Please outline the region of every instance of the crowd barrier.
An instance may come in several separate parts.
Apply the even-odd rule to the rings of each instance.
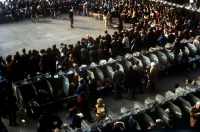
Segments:
[[[31,99],[35,99],[39,105],[51,104],[52,103],[67,100],[76,99],[75,92],[70,93],[70,85],[73,81],[77,87],[81,78],[87,81],[87,76],[90,76],[100,82],[100,83],[97,87],[98,90],[104,89],[106,84],[105,83],[105,79],[109,79],[109,81],[112,81],[112,77],[115,70],[116,65],[120,65],[120,69],[125,75],[128,71],[128,67],[135,65],[137,61],[139,61],[139,65],[143,67],[144,70],[149,70],[151,62],[155,62],[160,69],[160,71],[165,70],[173,66],[174,60],[174,54],[169,50],[172,44],[166,44],[165,48],[159,47],[155,48],[151,48],[143,53],[136,52],[132,54],[127,53],[125,56],[119,56],[115,58],[111,58],[107,60],[102,60],[98,63],[100,64],[92,63],[89,65],[82,65],[81,67],[74,69],[68,69],[70,70],[65,72],[61,71],[51,79],[50,74],[41,75],[34,78],[30,81],[25,80],[15,83],[11,86],[13,87],[13,91],[20,105],[25,108],[27,101]],[[181,40],[182,48],[179,53],[178,57],[180,61],[180,65],[184,63],[189,64],[193,63],[192,67],[195,68],[200,58],[199,53],[196,47],[188,40]],[[38,98],[38,90],[44,90],[49,93],[49,100],[45,102]],[[183,62],[180,60],[185,60]],[[74,91],[77,89],[75,87]]]

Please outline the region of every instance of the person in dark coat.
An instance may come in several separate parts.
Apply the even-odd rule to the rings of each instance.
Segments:
[[[76,107],[69,109],[69,112],[67,116],[66,117],[66,118],[68,122],[69,127],[73,129],[77,128],[81,128],[81,123],[82,119],[78,116],[76,111]]]
[[[90,76],[87,77],[88,83],[88,85],[89,97],[93,105],[97,104],[96,103],[97,97],[97,87],[96,80]]]
[[[13,92],[8,92],[8,96],[6,100],[7,106],[7,110],[9,117],[9,125],[8,123],[9,126],[16,125],[17,125],[16,120],[16,111],[18,110],[16,102],[17,102],[17,101],[16,97],[11,93]]]
[[[107,29],[105,32],[105,39],[108,43],[109,46],[111,42],[111,38],[110,33],[109,35]]]
[[[139,77],[139,73],[138,72],[134,70],[132,66],[131,67],[130,65],[129,70],[126,75],[125,82],[125,86],[128,87],[129,91],[129,96],[127,98],[128,100],[135,99],[135,92],[136,88],[138,85]]]
[[[118,21],[117,26],[118,24],[118,32],[120,33],[123,29],[123,22],[121,18],[119,18]]]
[[[111,47],[112,57],[115,58],[118,56],[119,52],[119,42],[117,41],[118,39],[116,36],[113,41],[111,43]]]
[[[33,76],[37,75],[36,74],[36,72],[40,71],[39,64],[39,60],[40,62],[39,56],[37,54],[36,50],[33,50],[30,58],[29,59],[29,66],[32,77]]]
[[[120,68],[118,64],[116,67],[116,70],[113,75],[112,79],[113,85],[114,83],[115,93],[115,99],[118,100],[116,99],[121,99],[122,98],[121,95],[121,86],[123,79],[124,81],[124,76],[123,72],[119,70]]]
[[[80,65],[81,61],[81,48],[80,41],[78,41],[74,48],[74,53],[75,57]]]
[[[131,51],[134,52],[136,51],[139,52],[142,50],[142,43],[140,34],[139,33],[135,39],[134,38],[133,44],[131,48]]]
[[[74,13],[73,9],[71,9],[69,14],[70,24],[71,28],[74,28],[73,23],[74,22],[73,15],[73,11]]]
[[[80,94],[80,96],[78,96],[77,103],[77,105],[84,117],[84,118],[88,119],[89,123],[92,119],[92,116],[91,116],[89,104],[86,98],[86,94],[83,90]]]
[[[29,55],[26,53],[26,49],[24,47],[22,50],[23,54],[20,56],[20,60],[22,67],[23,72],[25,72],[25,71],[28,66],[29,60]]]
[[[178,63],[178,54],[180,53],[181,45],[179,41],[181,40],[177,37],[175,40],[175,41],[170,51],[171,52],[175,53],[174,54],[174,64],[175,66],[178,65],[179,61]]]
[[[90,63],[94,62],[98,62],[98,53],[94,48],[92,45],[91,48],[89,49],[91,49],[89,53],[90,61]]]
[[[89,62],[89,50],[87,48],[83,47],[81,50],[81,60],[82,64],[88,64]]]

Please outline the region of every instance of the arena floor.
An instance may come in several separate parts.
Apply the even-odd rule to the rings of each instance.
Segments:
[[[0,37],[1,35],[0,44],[0,54],[4,57],[9,54],[13,55],[17,51],[21,52],[22,48],[26,48],[27,50],[34,49],[38,50],[49,47],[56,43],[58,47],[61,42],[68,44],[74,44],[83,37],[86,37],[88,34],[94,37],[98,36],[99,34],[104,35],[105,28],[102,21],[92,19],[87,17],[75,16],[75,22],[74,24],[75,28],[71,29],[70,24],[68,19],[68,15],[64,14],[60,19],[51,19],[50,17],[44,18],[46,19],[35,23],[30,22],[30,20],[23,20],[18,22],[14,22],[5,24],[0,24]],[[124,106],[130,110],[133,106],[133,102],[136,101],[144,104],[144,99],[148,97],[155,100],[155,95],[160,94],[164,96],[166,91],[170,90],[174,90],[174,84],[178,83],[182,86],[184,86],[186,78],[197,79],[199,75],[200,71],[199,65],[196,69],[192,69],[188,71],[181,71],[179,72],[166,74],[165,71],[159,78],[159,82],[156,86],[156,91],[152,92],[148,89],[144,88],[145,94],[136,94],[136,100],[130,101],[126,99],[128,93],[126,92],[122,94],[122,99],[117,101],[113,100],[113,95],[103,97],[104,101],[107,106],[108,111],[112,111],[114,113],[120,113],[120,108]],[[17,112],[17,120],[18,126],[8,126],[8,117],[2,119],[7,128],[9,132],[35,132],[38,123],[36,118],[28,118],[25,114],[21,112]],[[54,113],[58,115],[62,119],[63,123],[66,122],[67,109],[63,108],[58,108]],[[108,32],[111,34],[116,30],[114,29],[108,29]],[[27,121],[24,123],[22,123],[21,119],[25,119]],[[125,25],[126,28],[130,25]],[[93,114],[93,111],[90,112]]]
[[[93,37],[97,37],[99,35],[104,35],[105,28],[103,22],[99,20],[94,20],[93,18],[89,17],[75,16],[74,19],[74,27],[76,28],[70,28],[70,23],[67,14],[62,14],[61,18],[55,19],[51,19],[51,17],[45,17],[44,22],[42,19],[38,22],[32,23],[29,19],[25,19],[21,21],[3,24],[0,24],[0,37],[1,35],[0,44],[0,54],[4,57],[6,57],[6,55],[13,54],[18,50],[21,54],[21,49],[26,48],[28,52],[28,50],[33,49],[39,50],[45,48],[45,49],[48,47],[52,47],[53,44],[57,44],[58,48],[60,43],[69,44],[77,44],[75,43],[81,39],[81,38],[86,37],[89,35]],[[114,29],[107,29],[110,34],[114,32]]]

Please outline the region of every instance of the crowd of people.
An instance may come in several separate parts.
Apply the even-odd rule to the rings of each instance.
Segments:
[[[38,51],[34,49],[27,52],[25,48],[22,49],[22,55],[18,51],[13,57],[9,54],[6,58],[0,57],[0,82],[6,81],[9,83],[32,78],[40,74],[50,73],[54,78],[54,74],[60,70],[65,71],[71,68],[76,68],[84,64],[88,65],[93,62],[97,63],[101,60],[107,60],[111,57],[115,59],[118,55],[122,56],[127,53],[140,52],[144,50],[147,50],[151,47],[155,47],[158,45],[164,48],[166,43],[174,44],[170,50],[174,53],[175,58],[174,61],[174,65],[179,63],[177,56],[182,48],[180,41],[182,39],[188,39],[195,36],[195,32],[199,25],[199,21],[197,20],[198,14],[195,12],[189,11],[171,6],[164,5],[157,3],[146,4],[143,2],[139,4],[135,2],[129,8],[127,4],[120,3],[117,9],[117,17],[119,17],[118,25],[118,29],[119,30],[110,35],[106,30],[104,35],[99,35],[98,37],[94,38],[88,35],[87,38],[83,38],[74,45],[68,45],[61,43],[59,49],[54,44],[52,48],[42,49]],[[85,96],[89,93],[89,98],[93,101],[94,113],[97,116],[96,121],[103,119],[106,115],[106,106],[101,98],[97,100],[95,96],[96,91],[92,89],[97,83],[88,76],[87,80],[81,79],[80,84],[77,88],[78,101],[75,108],[70,109],[67,118],[71,128],[79,127],[76,123],[80,123],[80,120],[77,116],[76,108],[78,108],[90,122],[92,120],[89,105]],[[116,100],[121,98],[121,87],[123,80],[126,88],[129,90],[128,100],[135,99],[135,92],[136,88],[139,88],[140,93],[143,93],[142,84],[142,80],[145,70],[140,66],[138,61],[134,66],[129,67],[129,71],[126,73],[126,77],[124,79],[124,74],[119,70],[119,66],[116,66],[112,81],[113,86],[115,90],[115,98]],[[155,63],[152,62],[150,70],[148,74],[148,81],[153,92],[155,89],[155,85],[158,81],[158,69]],[[10,125],[16,125],[16,117],[15,113],[17,109],[16,100],[11,96],[9,91],[9,96],[11,98],[9,109],[14,110],[9,112]],[[15,12],[15,11],[25,7],[30,7],[29,3],[20,2],[17,6],[7,1],[6,1],[4,6],[1,7],[7,11]],[[107,14],[113,5],[107,2],[103,9],[104,13]],[[132,23],[130,28],[127,29],[123,29],[123,21],[129,21]],[[5,105],[5,94],[1,94],[1,106]],[[87,5],[83,4],[83,12],[87,14]],[[52,7],[57,11],[61,8],[57,7]],[[43,2],[36,1],[37,6]],[[95,3],[94,6],[94,10],[96,10],[95,6],[99,3]],[[42,8],[46,8],[45,3]],[[90,87],[88,92],[87,87]],[[40,121],[42,121],[42,116]]]

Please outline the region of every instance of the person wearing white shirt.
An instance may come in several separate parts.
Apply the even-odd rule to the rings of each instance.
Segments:
[[[129,47],[130,49],[129,37],[128,39],[127,33],[123,33],[125,34],[123,35],[124,37],[122,41],[122,43],[124,46],[125,51],[127,54]]]

